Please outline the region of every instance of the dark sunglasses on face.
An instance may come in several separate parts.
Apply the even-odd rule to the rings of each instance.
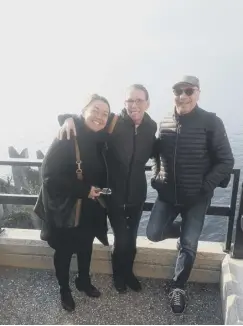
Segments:
[[[186,88],[174,88],[173,91],[174,95],[179,96],[183,94],[183,93],[187,95],[187,96],[191,96],[194,92],[197,89],[190,87]]]

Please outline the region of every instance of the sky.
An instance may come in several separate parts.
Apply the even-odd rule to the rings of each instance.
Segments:
[[[20,150],[28,146],[32,151],[39,149],[45,150],[58,130],[57,115],[64,112],[78,113],[88,95],[95,92],[107,97],[114,112],[118,112],[122,109],[126,87],[134,83],[142,83],[148,88],[151,99],[150,114],[158,123],[165,113],[173,108],[172,86],[184,73],[198,76],[201,82],[201,94],[200,105],[207,110],[215,112],[224,119],[232,138],[241,135],[243,124],[241,104],[243,99],[243,45],[241,34],[243,27],[243,0],[237,0],[129,0],[103,0],[65,1],[45,0],[25,1],[1,0],[0,6],[0,156],[6,155],[8,146],[13,145]],[[239,118],[235,121],[235,113],[239,113]]]

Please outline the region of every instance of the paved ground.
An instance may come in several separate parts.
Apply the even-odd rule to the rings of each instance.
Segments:
[[[76,302],[76,311],[72,313],[68,313],[63,310],[59,302],[59,294],[58,289],[53,271],[47,271],[6,268],[0,267],[0,324],[117,324],[192,324],[222,324],[221,301],[220,303],[219,288],[217,285],[190,284],[188,287],[189,299],[189,304],[184,314],[180,316],[175,316],[171,313],[167,299],[168,283],[160,280],[148,279],[143,279],[143,292],[139,293],[130,292],[119,296],[112,287],[111,281],[111,277],[106,275],[93,275],[93,283],[99,287],[102,291],[102,297],[98,299],[91,299],[76,290],[73,283],[74,275],[71,276],[71,283],[73,290],[73,295]]]

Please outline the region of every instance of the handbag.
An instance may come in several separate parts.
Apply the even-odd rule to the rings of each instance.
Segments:
[[[41,239],[47,241],[50,235],[50,223],[49,219],[47,219],[45,210],[43,189],[41,188],[40,194],[39,194],[37,202],[34,208],[34,212],[42,219],[42,224],[40,236]],[[83,172],[81,166],[82,161],[81,160],[80,150],[78,145],[77,138],[73,136],[75,148],[76,168],[76,175],[78,180],[83,180]],[[67,227],[73,227],[73,226],[77,227],[79,223],[80,216],[82,205],[82,199],[78,198],[74,204],[72,211],[71,209],[71,214],[74,217],[68,220],[75,220],[71,225],[67,225]],[[114,115],[108,127],[108,134],[112,134],[118,119],[118,115]],[[103,198],[98,198],[100,205],[104,208],[106,208],[106,204]],[[60,221],[60,216],[58,212],[56,218],[56,223],[54,223],[57,227],[62,225],[58,225],[58,221]],[[55,207],[51,214],[54,218],[55,212]],[[70,200],[68,197],[64,207]],[[58,207],[61,208],[61,202],[56,208]],[[49,201],[46,199],[47,203]]]

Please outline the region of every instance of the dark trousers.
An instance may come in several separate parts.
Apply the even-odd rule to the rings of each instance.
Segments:
[[[81,283],[86,284],[90,281],[89,275],[91,258],[92,254],[92,248],[93,244],[94,236],[86,236],[79,239],[72,239],[73,233],[63,237],[62,242],[55,246],[54,260],[54,264],[57,278],[59,285],[61,289],[69,289],[69,273],[72,256],[75,252],[77,254],[78,276]],[[75,248],[71,243],[71,242],[76,240]],[[75,236],[79,236],[76,233]]]
[[[181,214],[182,220],[180,236],[180,242],[179,251],[176,263],[173,281],[173,287],[185,288],[184,287],[190,275],[196,255],[198,245],[198,241],[202,231],[206,212],[211,202],[211,198],[202,197],[199,201],[189,208],[175,206],[157,199],[153,207],[147,228],[147,236],[150,241],[157,242],[166,239],[168,235],[173,222],[179,213]]]
[[[135,259],[136,253],[136,244],[138,228],[142,213],[142,207],[130,206],[123,208],[117,209],[109,214],[109,216],[114,235],[114,243],[112,255],[112,261],[113,275],[114,277],[118,276],[123,277],[129,276],[133,270],[133,264]]]

